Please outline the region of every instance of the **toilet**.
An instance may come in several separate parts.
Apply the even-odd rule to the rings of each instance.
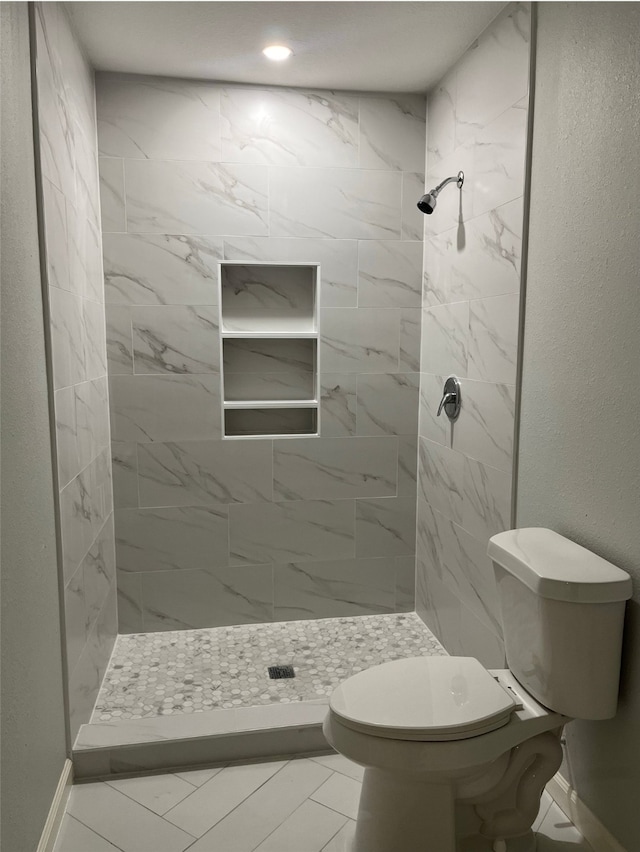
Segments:
[[[561,732],[571,719],[608,719],[616,713],[625,602],[632,594],[630,575],[591,552],[549,529],[529,528],[502,532],[489,540],[488,553],[493,562],[501,608],[508,670],[487,670],[473,657],[420,657],[389,662],[358,673],[340,684],[332,694],[324,728],[325,737],[335,750],[365,768],[353,852],[533,852],[535,848],[534,823],[545,784],[556,773],[562,761]]]

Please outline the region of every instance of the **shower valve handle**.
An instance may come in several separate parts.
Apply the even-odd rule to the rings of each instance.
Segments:
[[[445,382],[443,390],[443,395],[437,411],[437,416],[441,415],[443,409],[448,418],[452,421],[456,420],[460,412],[461,404],[460,381],[454,376],[449,376]]]

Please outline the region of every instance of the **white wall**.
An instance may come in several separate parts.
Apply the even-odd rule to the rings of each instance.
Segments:
[[[44,342],[44,323],[40,271],[33,147],[28,9],[27,3],[1,3],[0,8],[0,72],[2,108],[0,181],[2,344],[1,410],[2,618],[2,830],[0,844],[8,852],[28,852],[37,846],[66,756],[66,745],[54,502],[53,469]]]
[[[635,599],[628,605],[620,705],[617,718],[609,722],[573,722],[567,729],[570,774],[579,796],[629,851],[640,849],[640,569],[640,332],[640,3],[542,3],[539,16],[533,150],[529,263],[526,304],[518,485],[517,525],[548,525],[627,570],[634,577]]]

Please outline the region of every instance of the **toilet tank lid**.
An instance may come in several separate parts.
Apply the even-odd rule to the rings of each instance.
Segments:
[[[630,576],[623,570],[585,548],[550,529],[540,528],[525,528],[502,532],[490,538],[487,552],[490,558],[522,582],[540,597],[573,602],[606,603],[626,600],[632,596],[632,582]]]

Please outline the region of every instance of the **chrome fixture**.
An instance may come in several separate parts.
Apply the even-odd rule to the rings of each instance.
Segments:
[[[457,176],[451,176],[447,178],[426,194],[421,197],[417,204],[418,209],[425,214],[431,214],[435,210],[438,195],[444,187],[450,183],[455,181],[460,190],[464,182],[464,175],[463,171],[459,171]]]
[[[443,409],[450,420],[455,421],[459,415],[461,406],[461,388],[459,380],[454,376],[449,376],[445,382],[443,390],[443,396],[440,402],[437,412],[437,416],[440,416]]]

